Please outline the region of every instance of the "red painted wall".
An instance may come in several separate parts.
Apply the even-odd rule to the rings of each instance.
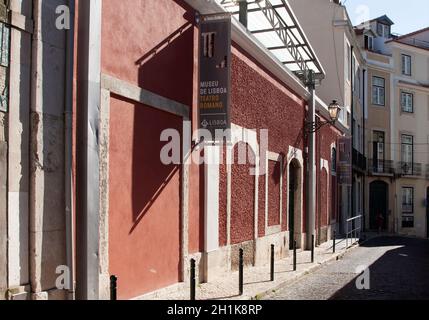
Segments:
[[[102,72],[109,74],[176,101],[192,106],[193,91],[194,45],[194,35],[195,29],[192,24],[194,11],[181,0],[129,0],[125,1],[103,0],[102,39]]]
[[[246,148],[246,143],[240,142],[233,148],[234,156],[234,163],[237,163],[232,166],[231,183],[231,243],[236,244],[254,239],[254,222],[255,186],[255,176],[249,173],[250,168],[254,167],[254,154],[251,150],[251,148],[247,146],[250,158],[247,164],[238,164],[238,152],[240,144]]]
[[[131,298],[147,292],[173,284],[179,280],[180,256],[180,165],[162,165],[159,156],[163,143],[158,139],[163,128],[174,128],[181,132],[182,122],[180,118],[146,106],[133,103],[118,97],[111,97],[109,163],[109,272],[118,276],[119,280],[118,294],[121,299]]]
[[[288,197],[289,181],[287,175],[287,170],[286,159],[284,159],[283,178],[283,185],[282,190],[283,200],[282,205],[283,211],[281,231],[288,231],[288,216],[289,212],[288,203]],[[305,208],[304,211],[305,213]]]
[[[279,216],[280,209],[280,172],[281,168],[280,166],[280,162],[269,161],[268,170],[268,191],[269,189],[268,196],[268,226],[273,226],[280,225],[280,214]]]
[[[119,293],[122,298],[144,293],[178,281],[178,272],[180,268],[179,256],[180,196],[179,172],[178,170],[164,186],[161,182],[172,169],[159,164],[159,130],[167,128],[182,128],[182,119],[165,113],[156,112],[147,107],[137,106],[117,98],[112,104],[111,125],[112,147],[123,148],[124,156],[112,149],[110,162],[112,195],[110,211],[111,247],[110,267],[112,272],[119,273],[120,283]],[[197,31],[194,25],[194,11],[181,0],[129,0],[125,1],[103,0],[101,49],[102,72],[191,107],[191,114],[195,114],[195,36]],[[189,198],[189,253],[202,252],[204,245],[204,171],[202,166],[190,165]],[[147,213],[131,234],[128,233],[131,221],[127,217],[137,215],[135,202],[142,206],[150,202],[147,196],[152,193],[157,196],[150,205],[151,211]],[[146,163],[146,154],[154,154],[153,163],[147,163],[151,170],[148,174],[149,178],[141,176],[139,172],[147,169],[134,161],[136,156]],[[122,168],[131,168],[138,170],[130,176]],[[126,195],[131,193],[137,199],[129,200]],[[148,141],[149,137],[154,141],[155,145],[150,145]],[[138,144],[148,144],[143,150]],[[156,129],[148,135],[148,128]],[[143,193],[139,198],[135,192]],[[123,146],[118,139],[122,139]]]
[[[232,60],[232,96],[231,117],[232,123],[251,129],[269,129],[269,151],[285,155],[287,154],[291,145],[304,151],[304,144],[302,131],[305,113],[305,102],[294,94],[285,86],[251,57],[234,44]],[[258,210],[258,236],[265,236],[265,176],[259,176]],[[283,224],[282,229],[286,231],[287,221],[287,183],[285,167],[283,171],[284,179],[283,184]],[[268,204],[271,212],[279,210],[279,192],[275,193],[270,196]],[[220,201],[226,203],[226,184],[220,184]],[[279,224],[279,216],[270,215],[270,224]],[[271,188],[275,189],[271,180]]]
[[[189,249],[190,254],[204,251],[204,205],[205,201],[204,190],[204,165],[190,164],[189,183],[189,227],[188,231]]]
[[[321,206],[320,210],[321,218],[321,225],[323,226],[327,226],[328,224],[328,201],[330,200],[328,197],[328,175],[325,169],[324,168],[321,172],[321,178],[319,181],[321,187],[320,188]]]
[[[336,142],[341,135],[339,131],[331,126],[325,126],[317,133],[316,140],[316,163],[318,164],[317,179],[318,183],[317,188],[316,217],[316,223],[319,221],[318,218],[321,213],[321,228],[330,224],[330,219],[326,219],[326,211],[330,217],[331,213],[335,214],[337,206],[333,206],[335,203],[332,198],[334,196],[331,191],[333,187],[336,188],[337,184],[335,178],[331,177],[331,169],[332,165],[331,152],[331,145]],[[329,164],[329,176],[323,173],[320,167],[320,163],[321,159],[327,160]],[[324,192],[327,188],[328,182],[327,184],[329,178],[329,192]],[[322,118],[322,122],[327,120]]]
[[[266,186],[265,176],[261,176],[259,177],[258,198],[258,236],[261,237],[265,236],[265,184]]]
[[[226,195],[227,185],[227,176],[226,147],[224,147],[221,152],[222,152],[222,157],[223,161],[219,168],[219,189],[222,190],[221,195],[219,199],[219,244],[221,247],[227,245],[227,199]]]

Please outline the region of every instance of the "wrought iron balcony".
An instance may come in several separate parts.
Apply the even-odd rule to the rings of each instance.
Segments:
[[[392,175],[395,173],[394,162],[390,160],[379,160],[369,159],[368,163],[369,169],[371,174],[376,174],[381,175],[385,174],[386,175]]]
[[[366,172],[367,168],[367,159],[364,155],[354,148],[353,149],[353,166],[354,168],[362,171],[362,172]]]
[[[397,177],[424,177],[429,180],[429,164],[425,166],[427,171],[423,172],[423,165],[420,163],[398,162],[394,162],[390,160],[379,160],[369,159],[368,163],[370,174],[379,175],[394,175]]]
[[[399,161],[397,169],[397,173],[403,176],[413,176],[418,177],[422,176],[422,164],[420,163],[400,162]]]

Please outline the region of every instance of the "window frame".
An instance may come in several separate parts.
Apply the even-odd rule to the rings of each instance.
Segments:
[[[356,88],[357,93],[358,91],[358,96],[359,102],[362,102],[362,89],[361,70],[360,65],[357,69],[356,78],[356,82],[355,84]]]
[[[337,173],[337,148],[335,147],[334,146],[331,150],[331,169],[332,173]]]
[[[413,114],[414,112],[414,94],[410,92],[406,91],[401,91],[400,95],[401,107],[401,112],[404,113],[408,113]],[[404,104],[404,95],[405,97],[410,96],[411,98],[411,107],[410,105],[411,111],[406,110],[405,108],[409,106],[405,105]]]
[[[4,88],[1,88],[0,97],[0,112],[4,113],[8,113],[10,105],[9,103],[10,95],[10,65],[11,41],[11,37],[12,31],[11,26],[4,22],[0,20],[0,64],[1,72],[4,77]]]
[[[403,186],[401,187],[402,193],[402,202],[401,206],[402,220],[402,228],[414,228],[415,198],[415,188],[411,186]],[[404,192],[406,190],[412,191],[411,192],[410,203],[406,202],[403,201],[406,196]],[[404,206],[408,206],[410,209],[409,211],[408,208],[404,209]]]
[[[372,76],[372,104],[376,106],[383,106],[383,108],[386,104],[386,79],[382,77],[376,76]],[[379,103],[379,101],[374,101],[374,90],[375,88],[384,90],[383,91],[383,95],[382,103]],[[376,85],[374,80],[376,79],[380,79],[383,80],[383,86]],[[378,91],[377,92],[378,94]]]
[[[373,164],[373,168],[376,169],[377,173],[381,173],[384,172],[385,167],[386,151],[386,143],[385,145],[386,137],[386,133],[383,131],[377,130],[373,130],[373,159],[374,163]],[[382,146],[382,159],[379,158],[380,143]],[[375,144],[377,144],[376,151],[377,154],[374,154],[374,148]],[[382,137],[382,142],[380,142],[380,137]]]
[[[408,76],[412,76],[412,59],[411,55],[403,54],[401,54],[401,71],[402,75]],[[407,59],[408,57],[409,65],[409,73],[406,72],[406,66],[408,66],[407,62],[406,64]]]
[[[389,38],[390,38],[391,33],[390,26],[386,24],[379,22],[377,24],[377,33],[380,37]],[[380,32],[379,27],[381,27],[381,35]]]
[[[402,201],[401,210],[403,214],[414,214],[414,187],[404,186],[402,186]],[[406,190],[411,191],[410,194],[411,194],[410,203],[404,202],[404,191]],[[408,206],[412,209],[408,210],[404,209],[404,206]]]
[[[402,165],[406,163],[408,163],[404,161],[404,150],[405,152],[404,146],[411,146],[411,166],[410,171],[411,169],[411,176],[414,172],[414,136],[410,134],[401,134],[401,161]],[[408,137],[411,138],[411,143],[405,143],[403,139],[404,137]],[[407,173],[405,173],[403,174],[409,175],[408,171]],[[401,167],[401,171],[403,170]]]
[[[352,80],[351,70],[352,58],[352,56],[351,46],[347,41],[346,43],[346,71],[345,69],[346,75],[346,79],[350,84]]]
[[[366,50],[373,51],[374,49],[374,37],[370,35],[366,35],[364,36],[365,48]]]

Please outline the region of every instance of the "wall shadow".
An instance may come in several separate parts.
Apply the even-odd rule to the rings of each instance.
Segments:
[[[166,129],[175,129],[182,136],[181,118],[146,106],[136,105],[134,118],[133,149],[133,181],[132,194],[133,202],[133,218],[134,224],[129,233],[132,233],[144,217],[147,212],[177,172],[182,174],[180,165],[165,165],[161,163],[160,156],[161,149],[168,143],[160,141],[161,132]],[[139,69],[138,86],[157,94],[192,107],[193,95],[193,62],[194,34],[192,22],[186,22],[141,57],[135,63]],[[182,156],[182,144],[180,144],[180,160]],[[191,17],[186,14],[184,18],[191,21]],[[183,5],[181,1],[175,1],[179,5]]]

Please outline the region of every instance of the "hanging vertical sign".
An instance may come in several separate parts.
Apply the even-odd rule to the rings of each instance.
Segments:
[[[351,137],[342,137],[338,139],[338,153],[339,151],[338,160],[338,183],[341,185],[352,185],[352,141]]]
[[[219,14],[199,16],[199,32],[200,30],[199,48],[199,128],[208,130],[212,135],[214,142],[216,130],[226,130],[230,128],[230,117],[229,113],[230,103],[231,42],[231,15],[227,13],[225,14]]]

